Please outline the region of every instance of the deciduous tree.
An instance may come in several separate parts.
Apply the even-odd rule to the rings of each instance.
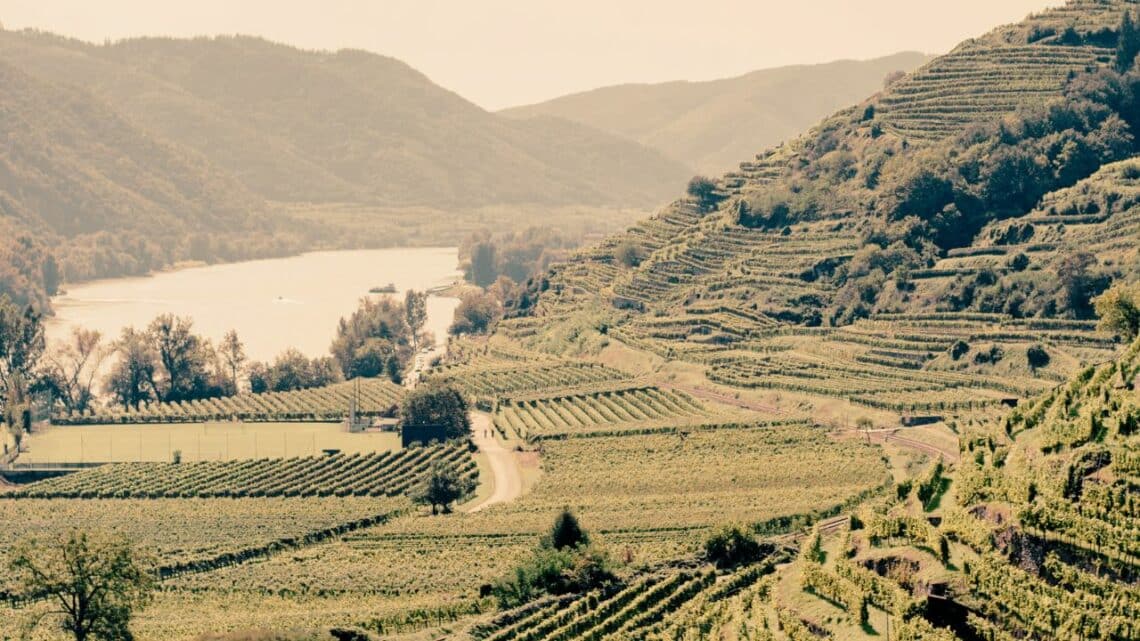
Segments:
[[[126,408],[138,408],[141,403],[154,399],[154,379],[157,367],[157,358],[146,333],[132,327],[128,327],[123,330],[121,337],[115,344],[115,349],[119,357],[105,381],[105,391]]]
[[[378,300],[363,298],[356,311],[348,317],[340,320],[335,338],[330,349],[345,378],[371,377],[387,374],[394,381],[399,381],[413,353],[412,331],[407,321],[404,304],[385,297]],[[380,353],[391,354],[378,367],[377,360]],[[379,343],[387,343],[388,347],[381,347]]]
[[[166,402],[197,399],[220,394],[220,389],[214,390],[208,365],[213,358],[212,349],[208,342],[192,332],[192,319],[165,314],[155,318],[148,328],[148,334],[158,358],[159,367],[153,380],[154,391],[159,400]]]
[[[420,386],[406,394],[401,402],[400,415],[401,423],[406,426],[441,426],[445,428],[446,435],[448,439],[462,438],[469,435],[471,427],[467,400],[456,387],[449,385],[426,384]]]
[[[427,320],[427,293],[408,290],[405,295],[404,308],[406,322],[410,330],[414,350],[419,351],[419,342]]]
[[[449,331],[454,335],[487,333],[502,315],[502,305],[492,294],[480,292],[471,292],[464,295],[454,313],[454,319]]]
[[[101,332],[74,327],[69,342],[49,351],[45,358],[44,381],[65,409],[75,412],[83,412],[89,407],[94,397],[93,387],[101,366],[109,351],[103,346]]]
[[[0,392],[7,390],[15,376],[27,382],[32,381],[37,367],[45,349],[44,330],[40,315],[29,306],[22,309],[14,304],[5,295],[0,295]]]
[[[244,367],[247,359],[244,346],[235,330],[230,330],[224,337],[219,348],[220,355],[229,373],[230,395],[240,392],[239,375]]]
[[[414,497],[416,501],[423,504],[431,505],[433,514],[437,514],[441,510],[445,513],[451,513],[451,504],[474,491],[475,487],[474,479],[462,477],[457,469],[447,461],[439,461],[434,464],[430,473]]]
[[[30,625],[34,626],[47,618],[57,619],[65,631],[77,641],[130,641],[133,637],[130,628],[131,617],[136,611],[149,603],[155,583],[151,561],[136,551],[127,539],[94,536],[76,531],[72,531],[56,540],[25,543],[12,552],[10,566],[23,593],[46,597],[50,606]]]
[[[1095,310],[1100,319],[1100,329],[1117,335],[1127,340],[1135,339],[1140,333],[1140,285],[1129,285],[1118,284],[1094,300]]]

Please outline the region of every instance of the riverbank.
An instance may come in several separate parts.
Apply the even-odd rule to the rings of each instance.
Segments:
[[[108,340],[119,336],[124,326],[143,327],[159,314],[168,313],[192,317],[197,332],[217,342],[232,328],[246,344],[246,355],[252,360],[270,360],[290,346],[311,357],[327,354],[339,320],[353,311],[361,298],[378,295],[368,293],[378,283],[394,283],[397,294],[379,294],[399,297],[408,289],[425,291],[459,282],[458,249],[451,247],[310,252],[290,257],[168,269],[149,276],[97,280],[70,286],[65,294],[52,298],[55,315],[46,322],[49,345],[65,340],[75,326],[100,331]],[[427,329],[443,342],[459,300],[439,294],[429,296]]]

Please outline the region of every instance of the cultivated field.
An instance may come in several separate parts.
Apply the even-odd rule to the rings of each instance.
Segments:
[[[175,452],[180,452],[183,461],[221,461],[260,458],[282,458],[317,455],[326,449],[336,449],[346,453],[386,452],[399,448],[399,435],[389,432],[348,433],[340,423],[262,422],[244,423],[217,422],[140,425],[97,425],[48,427],[27,437],[19,462],[29,464],[96,462],[171,462]]]

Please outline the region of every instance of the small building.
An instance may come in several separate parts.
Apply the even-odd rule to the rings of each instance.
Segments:
[[[406,448],[413,443],[421,443],[426,445],[434,441],[441,443],[447,441],[447,427],[443,425],[402,425],[400,429],[402,446]]]

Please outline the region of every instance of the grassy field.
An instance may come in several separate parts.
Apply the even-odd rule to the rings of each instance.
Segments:
[[[216,422],[136,425],[53,426],[28,436],[18,461],[29,464],[69,462],[171,462],[175,451],[179,451],[183,461],[241,460],[255,458],[284,458],[319,454],[326,449],[338,449],[345,453],[385,452],[400,449],[399,435],[393,432],[348,433],[340,423],[220,423]]]

